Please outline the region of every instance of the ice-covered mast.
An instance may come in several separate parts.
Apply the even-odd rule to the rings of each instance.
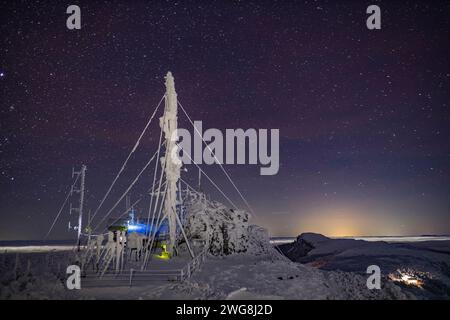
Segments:
[[[78,224],[76,228],[77,228],[77,240],[78,252],[80,249],[81,241],[82,229],[83,207],[84,207],[85,185],[85,176],[87,168],[86,165],[82,165],[81,169],[77,172],[73,171],[72,174],[73,177],[76,176],[80,177],[80,181],[79,188],[74,190],[72,186],[72,188],[71,193],[75,192],[80,194],[78,208],[71,208],[70,211],[74,210],[78,212]]]
[[[160,119],[160,126],[164,134],[166,149],[166,153],[161,159],[161,165],[164,171],[166,177],[167,187],[164,204],[164,211],[168,219],[169,231],[169,241],[166,247],[167,252],[172,256],[176,242],[176,229],[178,224],[185,238],[190,252],[192,252],[180,221],[176,211],[177,199],[177,188],[180,178],[181,161],[178,156],[177,147],[177,108],[178,110],[177,95],[175,88],[174,79],[171,72],[168,72],[165,79],[166,92],[165,97],[165,110],[164,114]]]

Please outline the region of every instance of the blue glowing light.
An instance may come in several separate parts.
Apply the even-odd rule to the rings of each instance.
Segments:
[[[134,232],[144,234],[146,234],[150,232],[154,232],[154,228],[152,225],[148,225],[143,223],[132,223],[128,222],[127,226],[128,232]],[[168,225],[164,222],[157,231],[156,234],[164,233],[168,232]]]
[[[149,226],[145,224],[137,223],[129,223],[128,226],[128,231],[131,232],[143,233],[144,234],[148,232],[149,228]]]

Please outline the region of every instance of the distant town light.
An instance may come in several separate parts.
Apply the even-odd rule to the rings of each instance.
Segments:
[[[418,286],[420,285],[420,281],[418,279],[414,279],[414,278],[408,275],[402,275],[401,278],[401,280],[405,283],[409,285],[413,285]]]
[[[406,271],[400,270],[396,270],[398,271],[394,274],[390,274],[389,277],[392,281],[397,282],[403,283],[403,284],[412,286],[421,287],[424,283],[421,278],[421,274],[425,274],[426,273],[410,270]]]

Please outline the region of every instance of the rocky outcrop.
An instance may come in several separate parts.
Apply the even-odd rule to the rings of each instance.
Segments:
[[[313,249],[318,245],[323,242],[330,240],[331,239],[320,234],[312,233],[302,233],[297,237],[296,242],[279,245],[278,247],[283,254],[293,261],[299,261],[309,253]]]

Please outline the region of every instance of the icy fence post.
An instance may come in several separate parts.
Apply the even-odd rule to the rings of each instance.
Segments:
[[[131,268],[130,271],[129,285],[131,288],[132,284],[132,281],[134,270],[135,269]]]
[[[191,270],[190,263],[188,263],[187,268],[187,275],[189,279],[191,275]]]
[[[180,281],[183,281],[184,275],[184,271],[183,267],[180,271]]]

